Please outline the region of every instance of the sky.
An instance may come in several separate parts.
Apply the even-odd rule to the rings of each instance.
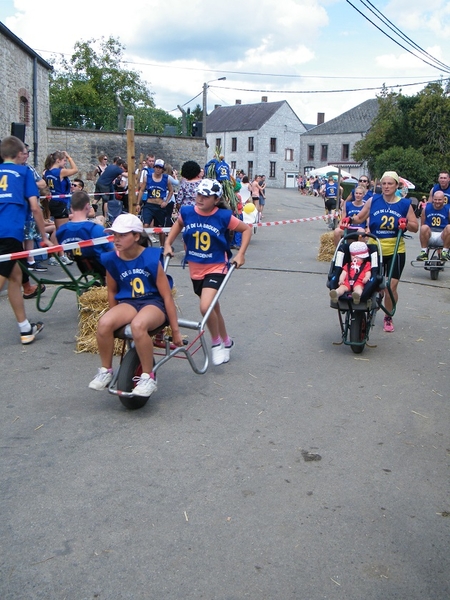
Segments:
[[[371,3],[367,0],[231,0],[222,3],[203,0],[135,0],[131,3],[104,3],[80,0],[69,5],[58,4],[51,0],[0,0],[0,21],[46,60],[58,54],[72,55],[75,42],[114,36],[125,46],[126,67],[138,71],[154,95],[155,105],[179,118],[178,104],[185,109],[201,105],[203,84],[208,83],[207,102],[209,114],[218,105],[233,106],[238,98],[244,104],[260,102],[263,95],[270,101],[286,100],[303,123],[315,124],[319,113],[325,113],[326,122],[378,94],[383,83],[405,94],[416,94],[429,81],[449,77],[450,67],[434,66],[436,59],[450,66],[450,0],[375,0]],[[429,64],[413,56],[388,38],[358,12],[365,14],[406,48],[411,48],[370,12],[368,8],[377,9],[406,36],[430,55],[425,57]]]

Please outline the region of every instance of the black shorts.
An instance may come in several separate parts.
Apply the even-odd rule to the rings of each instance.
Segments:
[[[64,219],[69,218],[69,206],[65,201],[51,200],[49,202],[49,207],[50,215],[55,219]]]
[[[210,288],[218,290],[220,287],[225,277],[225,274],[216,274],[215,273],[206,275],[203,279],[199,280],[195,280],[191,279],[193,285],[194,293],[200,297],[202,292],[202,288]]]
[[[398,253],[393,267],[392,276],[393,279],[400,280],[401,275],[405,265],[406,259],[406,253]],[[383,256],[383,260],[384,272],[385,276],[389,276],[389,272],[394,256],[395,255],[389,255],[387,256]]]
[[[24,250],[22,242],[14,238],[2,238],[0,241],[0,255],[21,252]],[[8,279],[17,261],[12,261],[0,262],[0,275]]]
[[[325,207],[328,211],[336,209],[337,203],[337,202],[336,198],[327,198],[325,201]]]
[[[104,203],[115,198],[114,192],[111,188],[111,186],[105,186],[97,183],[95,187],[94,202],[98,204],[101,198]]]

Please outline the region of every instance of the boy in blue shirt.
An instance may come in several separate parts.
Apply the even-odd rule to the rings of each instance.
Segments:
[[[91,209],[89,194],[81,190],[72,193],[71,204],[72,218],[55,232],[57,239],[60,244],[76,242],[103,237],[106,235],[103,227],[94,221],[88,219]],[[110,241],[104,244],[75,249],[70,252],[76,262],[81,272],[84,272],[92,270],[105,277],[106,271],[100,260],[101,254],[114,250],[114,246]]]
[[[46,236],[44,220],[38,201],[39,193],[31,170],[23,164],[23,156],[26,151],[25,146],[21,140],[14,136],[9,136],[3,140],[0,146],[0,154],[4,161],[0,166],[0,255],[23,252],[24,226],[30,209],[42,238],[41,246],[53,246],[52,242]],[[44,326],[42,322],[30,323],[26,317],[22,292],[22,271],[16,259],[0,262],[0,291],[8,279],[8,297],[16,318],[20,332],[22,345],[31,344]]]

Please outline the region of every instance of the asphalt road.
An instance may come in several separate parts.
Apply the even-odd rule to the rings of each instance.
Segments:
[[[159,599],[260,600],[447,600],[450,596],[450,564],[448,548],[450,519],[449,457],[450,267],[435,283],[422,268],[405,267],[393,334],[383,333],[380,314],[371,336],[371,346],[355,356],[349,347],[333,345],[341,339],[336,311],[330,309],[325,282],[329,264],[316,261],[320,235],[326,231],[323,221],[260,228],[249,249],[246,266],[232,275],[221,305],[236,345],[229,364],[211,368],[204,376],[195,375],[186,361],[173,360],[159,370],[159,389],[141,411],[125,410],[116,397],[86,388],[99,365],[98,356],[74,353],[78,313],[73,293],[62,292],[51,311],[42,317],[46,325],[41,340],[22,348],[7,299],[0,297],[1,375],[1,599],[134,600]],[[321,215],[321,203],[294,190],[268,190],[266,221]],[[174,260],[170,268],[176,284],[183,318],[197,319],[199,310],[186,272]],[[417,235],[407,243],[410,261],[419,251]],[[29,318],[40,317],[29,300]]]

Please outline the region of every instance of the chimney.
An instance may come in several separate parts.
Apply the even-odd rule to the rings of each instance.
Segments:
[[[262,102],[267,103],[268,101],[268,97],[266,96],[262,96],[261,101]]]
[[[325,120],[325,113],[317,113],[317,125],[323,124]]]
[[[221,105],[217,104],[215,104],[214,107],[214,109],[217,109],[221,107]]]
[[[235,102],[236,105],[241,105],[241,99],[236,99]]]

